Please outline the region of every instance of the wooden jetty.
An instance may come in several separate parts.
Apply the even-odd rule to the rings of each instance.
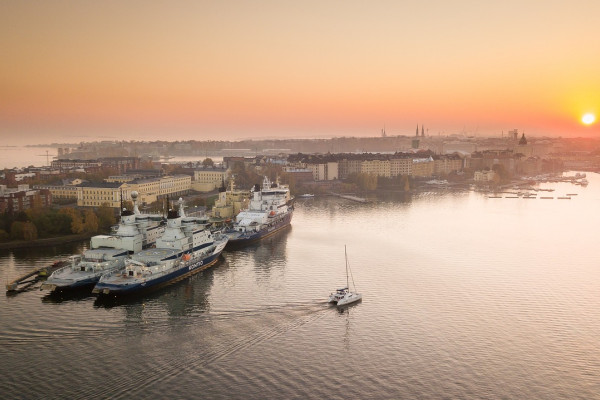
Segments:
[[[68,264],[68,260],[64,260],[60,261],[57,261],[50,265],[38,267],[20,276],[9,283],[6,284],[6,292],[17,292],[24,291],[42,278],[49,276],[52,272]]]

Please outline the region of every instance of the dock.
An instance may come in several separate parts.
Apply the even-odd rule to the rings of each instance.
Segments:
[[[332,195],[341,198],[357,202],[362,203],[369,203],[369,200],[359,197],[350,195],[334,193],[335,192],[328,192]]]
[[[68,260],[63,260],[61,261],[57,261],[50,265],[38,267],[20,276],[9,283],[6,284],[6,292],[20,292],[25,290],[37,282],[42,278],[46,277],[56,270],[68,264]]]

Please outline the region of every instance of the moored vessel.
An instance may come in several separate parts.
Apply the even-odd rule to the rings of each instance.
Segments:
[[[153,245],[164,230],[162,215],[155,215],[141,214],[137,206],[137,191],[130,194],[134,202],[134,207],[133,211],[122,208],[120,222],[115,232],[110,235],[96,235],[90,239],[90,248],[79,255],[69,256],[68,265],[53,272],[39,289],[53,292],[81,288],[94,285],[102,275],[123,268],[126,260],[131,254]]]
[[[196,217],[187,217],[184,212],[182,199],[179,199],[179,211],[170,210],[168,214],[167,223],[164,233],[156,242],[156,248],[146,249],[134,254],[125,264],[125,268],[102,276],[93,289],[93,293],[103,296],[119,296],[133,294],[162,287],[185,278],[209,267],[215,263],[228,242],[228,237],[218,232],[211,232],[207,223]]]
[[[293,214],[293,199],[291,198],[289,189],[286,185],[282,185],[277,182],[273,183],[265,176],[263,181],[262,188],[257,183],[252,190],[252,197],[247,209],[241,211],[237,216],[231,228],[225,232],[229,237],[229,247],[242,246],[254,242],[272,235],[290,225]]]

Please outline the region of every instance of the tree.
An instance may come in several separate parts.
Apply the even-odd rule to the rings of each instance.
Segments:
[[[84,211],[84,216],[83,231],[89,233],[94,233],[98,231],[98,218],[94,212],[94,211],[89,209]]]
[[[205,168],[210,167],[214,167],[214,161],[210,158],[205,158],[202,162],[202,164]]]
[[[32,222],[14,221],[11,226],[11,231],[10,238],[14,240],[33,240],[37,239],[37,230],[35,226]]]
[[[98,227],[100,230],[107,231],[110,227],[116,223],[116,220],[114,210],[110,207],[109,207],[108,203],[103,203],[96,211],[98,219]]]
[[[71,233],[78,234],[82,233],[84,231],[83,222],[81,215],[78,211],[72,208],[68,207],[60,210],[60,213],[67,215],[71,218]]]
[[[37,239],[38,235],[36,226],[31,222],[25,222],[23,226],[23,239],[28,240],[28,241]]]
[[[367,191],[372,191],[377,189],[377,183],[378,179],[377,175],[365,173],[358,173],[356,179],[357,177],[357,184],[359,188],[359,189]]]

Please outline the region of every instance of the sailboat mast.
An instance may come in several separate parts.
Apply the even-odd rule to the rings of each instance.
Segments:
[[[348,270],[348,266],[347,255],[346,244],[345,246],[345,255],[346,269],[347,283],[347,287],[349,291],[349,285]]]

